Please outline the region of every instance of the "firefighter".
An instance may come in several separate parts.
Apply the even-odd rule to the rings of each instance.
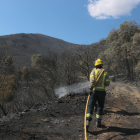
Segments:
[[[90,74],[90,83],[89,90],[90,90],[89,92],[90,96],[88,105],[86,119],[86,124],[87,130],[88,132],[88,128],[91,120],[92,120],[93,110],[96,103],[97,100],[98,102],[97,106],[96,121],[96,125],[97,127],[101,127],[102,126],[101,123],[102,113],[103,111],[105,98],[106,94],[105,90],[105,86],[109,86],[110,82],[108,74],[103,68],[103,63],[101,59],[97,59],[95,62],[95,67],[97,67],[93,69]],[[97,78],[103,70],[104,70],[104,71],[98,81],[96,85],[93,90],[93,87],[97,79]]]

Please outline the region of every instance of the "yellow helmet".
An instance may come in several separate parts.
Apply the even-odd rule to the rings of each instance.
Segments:
[[[96,66],[99,65],[103,65],[103,63],[101,59],[98,59],[96,60],[94,65]]]

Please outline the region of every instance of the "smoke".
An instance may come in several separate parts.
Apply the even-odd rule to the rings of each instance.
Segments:
[[[61,86],[56,89],[55,88],[55,93],[58,97],[59,98],[60,98],[65,95],[69,93],[78,93],[76,94],[81,93],[85,93],[88,89],[90,83],[89,82],[88,80],[87,82],[86,82],[75,84],[68,86]]]

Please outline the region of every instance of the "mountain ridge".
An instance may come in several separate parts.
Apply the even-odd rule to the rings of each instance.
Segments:
[[[2,48],[2,46],[6,47],[7,52],[7,56],[12,55],[13,57],[13,59],[16,65],[16,67],[30,66],[30,60],[32,55],[35,54],[41,54],[46,56],[47,55],[51,53],[56,53],[61,52],[65,50],[69,50],[74,47],[78,46],[80,45],[70,43],[56,38],[50,37],[46,35],[40,34],[28,34],[23,33],[19,34],[14,34],[10,35],[0,36],[0,43]]]
[[[71,43],[65,41],[61,39],[56,38],[41,34],[35,34],[31,33],[31,34],[20,33],[18,34],[14,34],[2,36],[0,36],[0,47],[6,47],[7,52],[7,56],[12,55],[16,68],[20,68],[24,66],[26,66],[30,67],[31,65],[30,58],[31,60],[32,55],[37,54],[41,54],[45,56],[47,56],[53,53],[60,53],[63,51],[75,52],[74,51],[75,49],[83,45]],[[89,44],[94,46],[95,45],[99,43],[97,43],[96,43]]]

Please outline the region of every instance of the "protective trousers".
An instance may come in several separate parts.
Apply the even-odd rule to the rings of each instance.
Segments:
[[[93,90],[89,100],[87,111],[86,120],[92,121],[90,120],[92,120],[93,112],[94,107],[96,103],[97,100],[98,102],[97,108],[96,121],[101,121],[103,109],[104,107],[104,105],[106,93],[105,91],[101,91]]]

